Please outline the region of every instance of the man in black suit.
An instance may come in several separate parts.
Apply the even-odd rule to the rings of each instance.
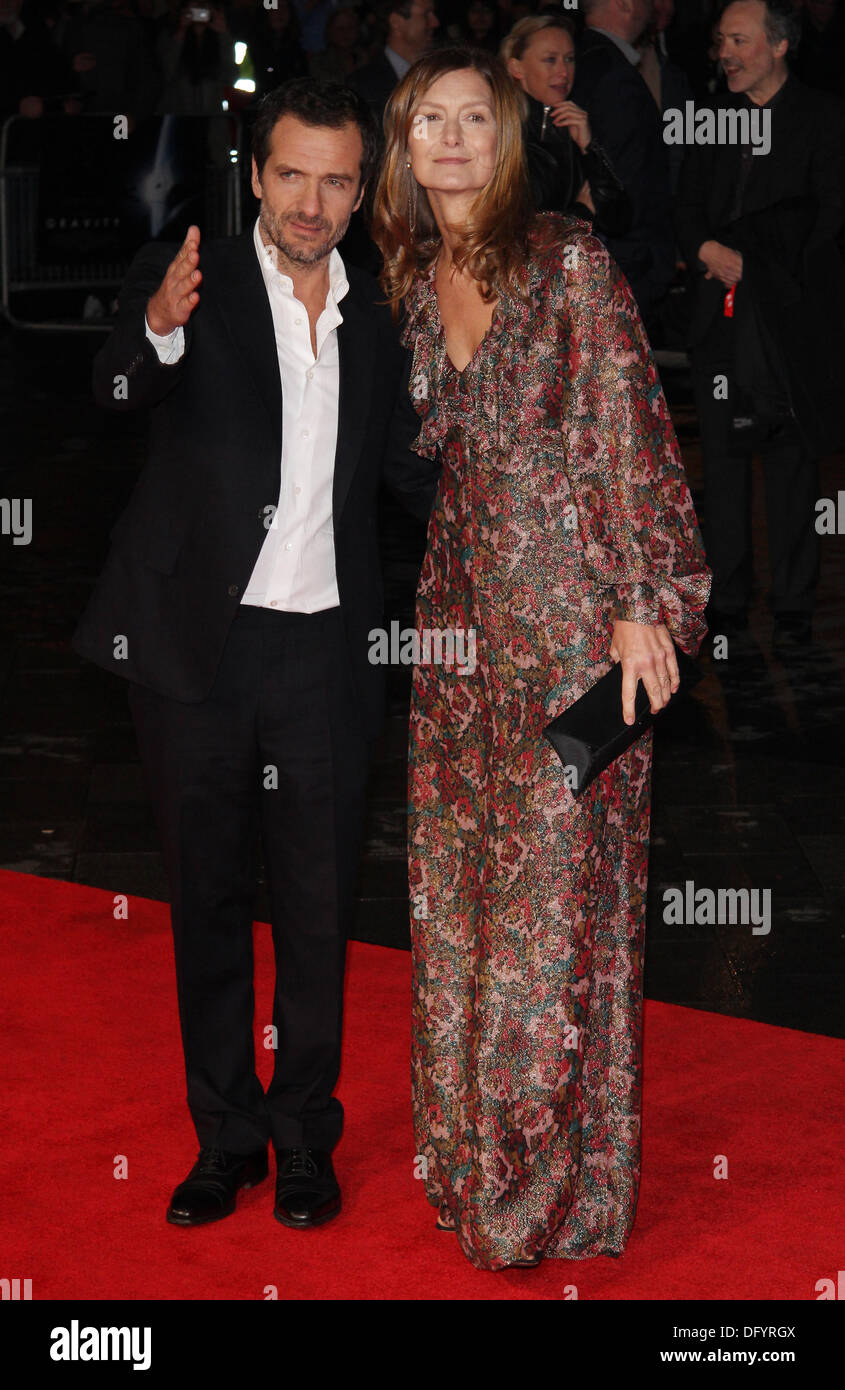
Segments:
[[[376,7],[378,25],[384,37],[384,48],[375,58],[349,75],[349,83],[369,104],[380,125],[385,107],[392,91],[414,62],[427,52],[439,23],[433,0],[380,0]]]
[[[588,111],[596,141],[604,148],[633,206],[631,226],[623,237],[605,237],[609,251],[627,277],[647,326],[653,309],[667,291],[673,277],[675,261],[668,152],[664,142],[661,117],[647,85],[637,69],[641,55],[634,45],[651,20],[653,0],[582,0],[586,27],[577,47],[572,100]]]
[[[232,1213],[238,1190],[266,1178],[268,1138],[277,1152],[276,1217],[290,1227],[314,1226],[337,1215],[341,1198],[330,1155],[341,1134],[342,1106],[333,1095],[339,1069],[344,958],[360,846],[369,755],[382,720],[383,673],[368,660],[368,634],[384,614],[375,508],[382,478],[424,519],[436,488],[432,466],[409,449],[419,429],[407,386],[410,366],[376,281],[345,264],[335,249],[376,165],[377,135],[367,105],[347,88],[302,77],[265,96],[254,126],[253,192],[261,201],[259,218],[242,236],[201,246],[194,226],[179,251],[155,244],[138,255],[121,293],[118,323],[95,363],[95,397],[110,409],[152,408],[149,459],[113,532],[110,556],[74,637],[75,650],[127,678],[142,760],[163,843],[169,882],[188,1102],[200,1144],[199,1160],[174,1193],[166,1216],[175,1225],[198,1225]],[[269,883],[277,974],[273,1016],[276,1067],[266,1096],[255,1074],[253,1040],[253,899],[259,831]]]
[[[819,560],[819,539],[815,529],[819,455],[845,442],[840,401],[845,368],[841,329],[845,318],[845,267],[835,241],[845,218],[845,107],[831,95],[806,88],[788,69],[787,56],[801,29],[790,0],[737,0],[724,8],[719,23],[720,58],[730,89],[714,114],[729,133],[728,121],[747,120],[749,141],[691,145],[682,166],[675,215],[678,239],[697,280],[689,342],[702,444],[705,497],[704,535],[714,576],[710,622],[713,634],[735,635],[746,628],[753,580],[750,517],[751,460],[754,449],[762,452],[775,645],[783,651],[809,643]],[[764,147],[765,121],[769,122],[768,149]],[[761,122],[755,142],[751,120]]]
[[[375,7],[377,30],[385,40],[383,49],[369,62],[350,72],[347,82],[368,104],[376,120],[380,136],[383,130],[384,109],[394,89],[413,63],[427,51],[439,23],[433,0],[379,0]],[[376,276],[380,274],[382,263],[381,254],[369,234],[371,208],[362,205],[354,214],[342,247],[344,259]]]
[[[654,0],[652,20],[634,45],[641,55],[638,70],[649,89],[662,119],[664,112],[677,109],[684,110],[687,100],[693,100],[692,88],[685,72],[670,56],[666,32],[673,20],[675,0]],[[670,187],[674,194],[683,157],[683,146],[668,146]]]

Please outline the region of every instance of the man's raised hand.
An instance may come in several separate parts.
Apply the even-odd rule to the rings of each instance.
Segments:
[[[198,288],[203,274],[199,269],[199,252],[200,228],[191,224],[179,253],[170,264],[158,289],[148,302],[146,316],[150,330],[160,336],[166,336],[179,327],[185,325],[199,302]]]

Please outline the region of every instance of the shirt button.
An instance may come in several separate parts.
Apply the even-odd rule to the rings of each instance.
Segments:
[[[298,496],[300,494],[302,490],[301,486],[297,485],[295,488],[295,492]]]
[[[309,436],[309,430],[306,429],[302,431],[302,438],[306,440]]]
[[[313,369],[309,369],[307,372],[307,379],[311,380],[312,379],[313,379],[314,374]]]
[[[274,608],[278,606],[278,604],[276,600],[271,600],[270,602],[270,606]]]
[[[287,552],[291,550],[291,542],[290,544],[289,542],[285,544],[285,548]]]
[[[302,318],[298,317],[294,321],[296,326],[300,326],[302,322]]]
[[[239,586],[233,584],[229,586],[228,590],[228,594],[233,597],[238,595],[239,591]]]

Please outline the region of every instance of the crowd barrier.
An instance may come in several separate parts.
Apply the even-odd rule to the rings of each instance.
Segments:
[[[120,115],[52,116],[31,120],[15,116],[6,121],[0,133],[0,311],[13,326],[26,329],[91,331],[111,326],[115,294],[137,249],[149,240],[181,240],[191,222],[199,225],[205,238],[237,234],[241,230],[243,161],[241,122],[237,116],[224,114],[212,117],[158,116],[133,124]]]

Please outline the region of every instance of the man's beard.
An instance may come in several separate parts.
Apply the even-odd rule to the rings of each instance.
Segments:
[[[332,233],[319,222],[294,212],[278,216],[274,216],[262,201],[260,215],[260,225],[266,235],[288,261],[304,266],[316,264],[325,259],[342,239],[348,228],[351,216],[336,226]],[[319,227],[329,233],[326,239],[310,249],[306,249],[299,245],[290,241],[285,235],[285,224],[294,220],[309,226]]]

